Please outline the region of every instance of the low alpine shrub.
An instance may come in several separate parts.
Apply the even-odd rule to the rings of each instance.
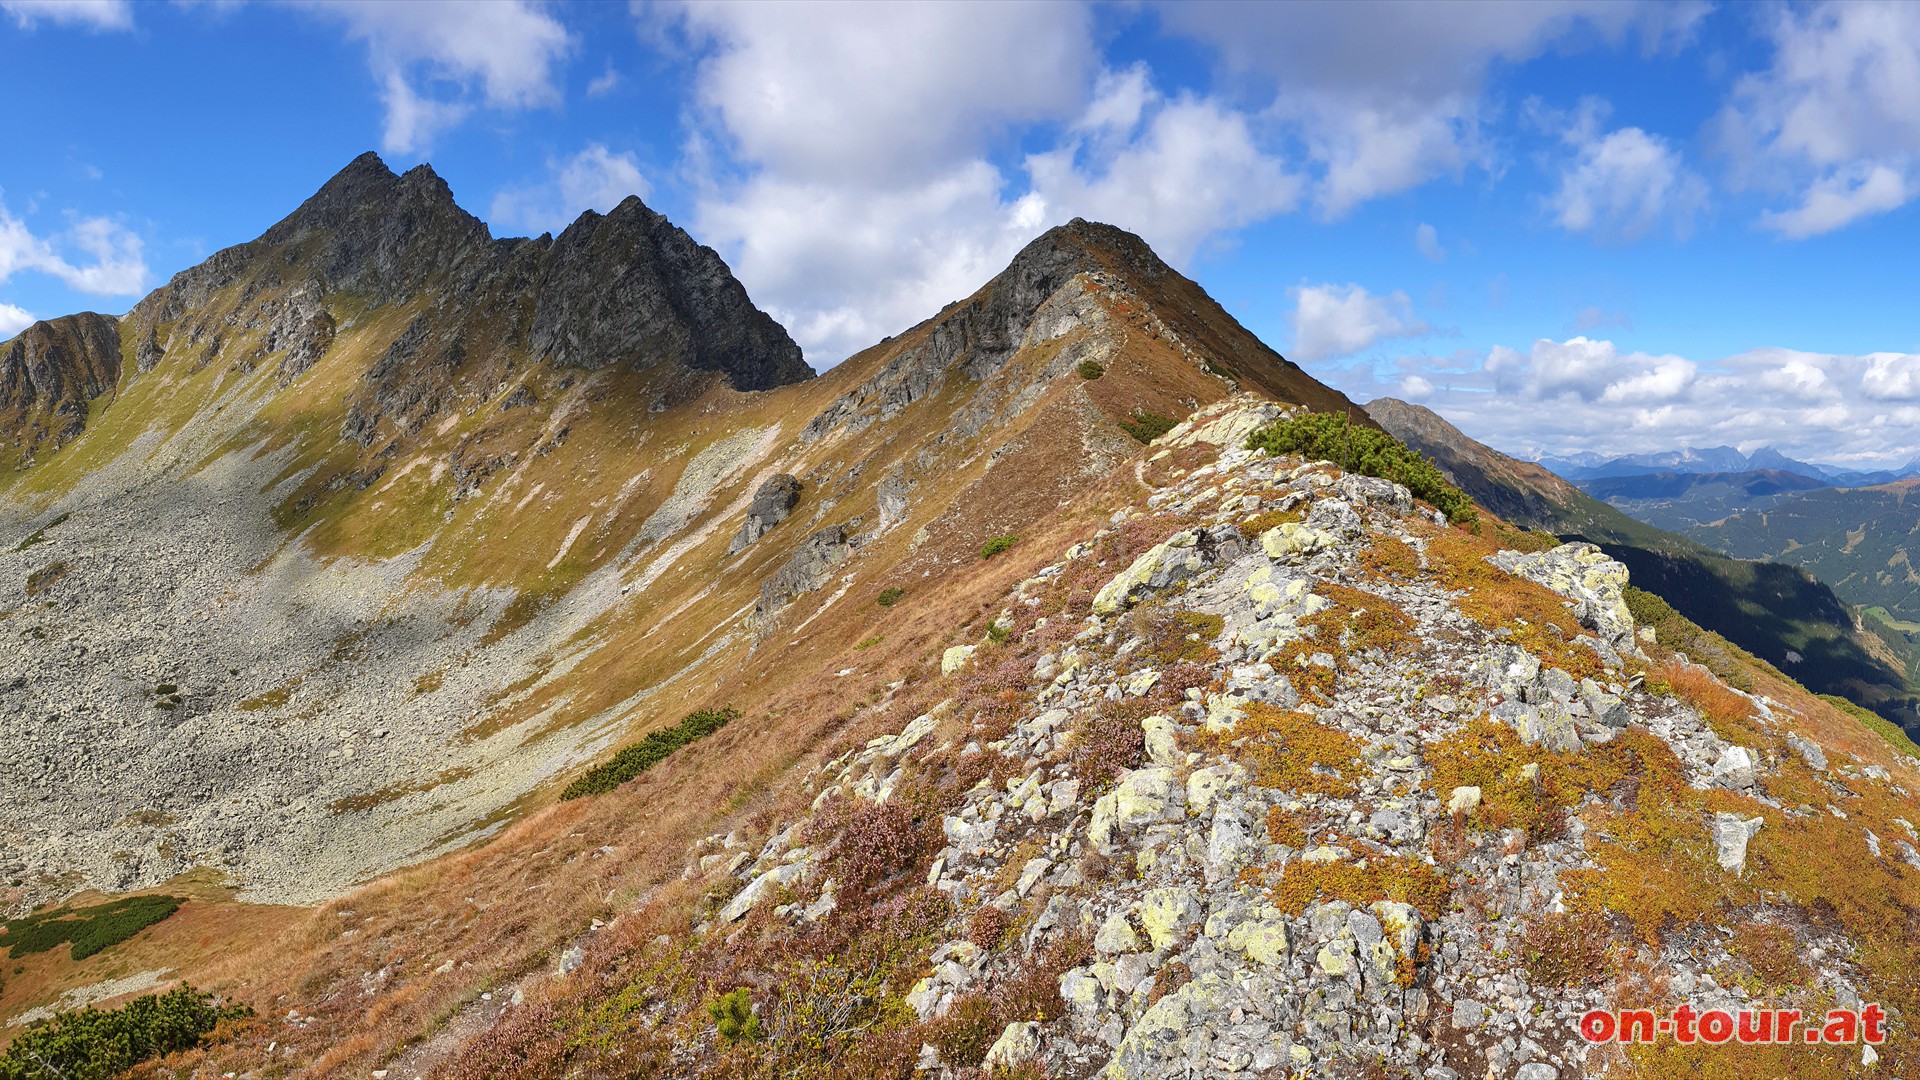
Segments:
[[[102,1012],[89,1007],[63,1013],[18,1035],[0,1058],[0,1080],[41,1080],[52,1075],[74,1080],[108,1080],[151,1058],[194,1047],[222,1021],[253,1015],[245,1005],[223,1004],[190,987],[183,986],[163,995],[145,995],[119,1008]]]
[[[689,714],[677,725],[649,733],[640,741],[624,748],[608,761],[594,767],[568,785],[561,797],[566,800],[607,792],[650,769],[676,750],[712,733],[740,716],[739,711],[730,706],[715,710],[700,710]]]
[[[1270,455],[1295,454],[1333,462],[1345,471],[1391,480],[1406,487],[1415,495],[1441,510],[1454,525],[1472,526],[1478,519],[1470,497],[1449,483],[1434,464],[1384,431],[1353,425],[1345,414],[1306,413],[1257,431],[1248,437],[1246,449],[1265,449]]]

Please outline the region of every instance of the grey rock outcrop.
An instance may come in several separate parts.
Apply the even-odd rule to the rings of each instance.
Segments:
[[[781,473],[771,477],[759,486],[748,509],[746,520],[730,544],[729,553],[736,553],[751,544],[789,516],[799,500],[802,486],[797,478],[789,474]]]
[[[778,323],[754,306],[721,257],[631,195],[604,217],[589,210],[552,241],[545,254],[529,341],[534,354],[557,365],[596,368],[619,362],[645,367],[668,360],[694,370],[721,372],[737,390],[762,390],[810,378],[814,372],[802,361],[801,350]]]
[[[855,535],[847,524],[836,524],[820,529],[807,538],[789,560],[763,584],[759,600],[749,617],[749,625],[760,629],[775,615],[798,597],[821,588],[830,580],[834,570],[851,555],[861,538]]]
[[[493,239],[485,224],[458,206],[445,182],[425,164],[397,176],[371,152],[355,159],[305,203],[254,241],[223,250],[152,293],[131,312],[138,370],[149,371],[167,356],[190,355],[199,366],[223,357],[243,374],[271,361],[284,387],[325,357],[347,311],[403,303],[430,292],[434,297],[368,373],[350,402],[349,437],[372,449],[416,432],[433,416],[490,400],[518,377],[523,355],[553,367],[650,369],[662,365],[722,375],[737,390],[763,390],[813,377],[791,336],[752,302],[719,255],[631,196],[608,214],[585,213],[557,238]],[[226,356],[227,345],[249,331],[260,331],[246,355]]]
[[[1737,873],[1744,873],[1748,846],[1751,840],[1765,824],[1762,817],[1743,818],[1736,814],[1721,812],[1715,815],[1712,827],[1716,848],[1717,861],[1722,868]]]
[[[1574,541],[1537,554],[1505,550],[1490,559],[1501,568],[1541,585],[1573,602],[1575,617],[1611,647],[1633,652],[1634,622],[1623,597],[1628,580],[1627,567],[1605,555],[1596,545]]]

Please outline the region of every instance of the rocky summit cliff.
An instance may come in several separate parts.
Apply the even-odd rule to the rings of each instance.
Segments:
[[[1676,1075],[1702,1066],[1674,1047],[1587,1049],[1567,1024],[1586,1005],[1884,1004],[1901,1032],[1913,1009],[1916,766],[1905,744],[1632,589],[1619,562],[1479,514],[1448,519],[1392,481],[1248,448],[1250,436],[1312,412],[1367,415],[1266,347],[1129,232],[1080,220],[1042,234],[980,290],[815,378],[718,258],[633,199],[543,239],[493,240],[424,166],[399,177],[364,156],[267,234],[182,273],[117,321],[83,316],[0,347],[18,360],[19,451],[0,487],[0,806],[0,898],[8,915],[0,1035],[42,1053],[35,1018],[184,982],[255,1010],[146,1070],[171,1077],[1028,1076]],[[1893,1075],[1910,1066],[1899,1046],[1758,1050],[1712,1075],[1836,1075],[1877,1055]]]

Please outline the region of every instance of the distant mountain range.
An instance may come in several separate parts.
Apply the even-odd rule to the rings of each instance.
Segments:
[[[1758,472],[1782,472],[1819,480],[1833,486],[1869,486],[1920,475],[1920,456],[1897,469],[1866,471],[1820,465],[1791,458],[1770,446],[1759,448],[1749,455],[1729,446],[1703,448],[1684,447],[1666,452],[1608,457],[1589,452],[1560,457],[1541,457],[1538,463],[1563,478],[1585,487],[1588,482],[1605,478],[1665,473],[1689,475]]]
[[[1835,468],[1793,459],[1769,446],[1747,454],[1724,446],[1605,458],[1592,453],[1542,459],[1540,463],[1612,509],[1736,559],[1765,560],[1802,567],[1823,581],[1881,636],[1912,637],[1920,628],[1920,575],[1908,562],[1914,536],[1920,535],[1920,457],[1896,469],[1869,472]]]

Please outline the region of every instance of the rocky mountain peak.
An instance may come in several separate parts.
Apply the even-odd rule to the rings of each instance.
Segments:
[[[259,243],[319,249],[309,264],[328,288],[398,299],[417,293],[431,279],[464,268],[486,255],[492,237],[484,223],[458,206],[447,183],[425,163],[397,176],[371,151],[356,158],[294,212],[264,233]]]
[[[47,443],[58,444],[76,435],[83,428],[89,402],[115,387],[121,369],[120,336],[116,319],[90,311],[32,324],[0,348],[0,433],[9,436],[7,450],[30,462],[36,450]]]
[[[594,368],[621,361],[649,364],[670,359],[693,370],[723,372],[737,390],[763,390],[811,378],[814,373],[785,329],[754,305],[721,256],[630,194],[605,216],[588,210],[546,245],[529,345],[536,356],[556,364]]]

